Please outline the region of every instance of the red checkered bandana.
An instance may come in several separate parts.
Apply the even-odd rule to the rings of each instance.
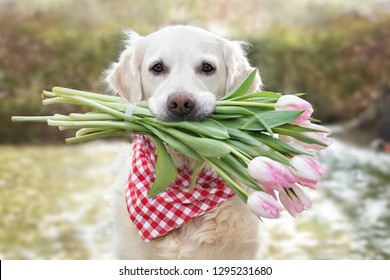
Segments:
[[[184,169],[178,170],[178,176],[172,184],[163,192],[152,198],[148,198],[147,194],[150,187],[155,178],[156,148],[154,143],[148,138],[142,135],[133,135],[132,168],[129,176],[128,187],[126,191],[126,198],[127,206],[131,221],[135,224],[142,239],[146,242],[161,236],[191,220],[209,211],[227,200],[234,195],[234,191],[228,187],[226,185],[213,170],[199,173],[196,182],[195,187],[193,191],[189,190],[191,182],[191,171]]]

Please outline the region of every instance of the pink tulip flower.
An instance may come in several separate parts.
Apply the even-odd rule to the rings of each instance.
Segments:
[[[253,159],[248,165],[248,171],[251,177],[263,185],[265,191],[272,195],[276,198],[274,190],[283,191],[284,188],[292,187],[297,181],[290,171],[287,166],[263,156],[260,156]]]
[[[300,185],[314,189],[316,188],[317,183],[321,180],[322,176],[326,173],[325,167],[318,162],[315,157],[311,156],[302,155],[298,155],[293,157],[290,161],[291,165],[290,170],[297,180]]]
[[[287,189],[283,192],[279,192],[279,199],[282,204],[289,213],[294,217],[295,217],[304,210],[310,208],[312,203],[310,198],[301,188],[296,185],[292,187],[293,193],[291,190],[287,190]]]
[[[284,111],[298,111],[303,110],[304,112],[298,117],[293,121],[290,123],[295,124],[309,124],[310,122],[309,120],[313,112],[313,109],[311,104],[305,100],[301,98],[294,95],[282,95],[275,104],[275,110]]]
[[[254,192],[249,195],[247,202],[247,206],[249,210],[257,216],[266,218],[271,219],[279,218],[280,217],[280,213],[279,212],[283,209],[279,203],[270,195],[264,192]]]

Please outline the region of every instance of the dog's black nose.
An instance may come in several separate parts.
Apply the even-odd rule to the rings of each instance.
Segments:
[[[187,93],[183,92],[179,92],[175,93],[169,94],[166,104],[169,111],[178,116],[185,116],[189,114],[191,112],[195,105],[195,100],[192,94]]]

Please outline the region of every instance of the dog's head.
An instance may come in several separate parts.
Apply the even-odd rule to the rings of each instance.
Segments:
[[[144,99],[148,100],[150,110],[156,117],[164,121],[177,121],[184,120],[195,121],[200,120],[212,114],[217,100],[233,89],[255,69],[250,66],[243,49],[245,43],[224,39],[200,28],[188,26],[170,26],[162,29],[145,37],[141,36],[134,32],[129,32],[125,50],[121,54],[118,62],[113,64],[107,72],[106,80],[112,90],[117,92],[132,103],[138,102]],[[261,86],[261,80],[258,74],[250,91],[257,91]]]

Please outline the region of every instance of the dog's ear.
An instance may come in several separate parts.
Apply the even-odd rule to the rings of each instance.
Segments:
[[[224,40],[224,46],[225,44],[224,53],[224,58],[226,63],[227,71],[226,90],[226,94],[230,92],[242,82],[255,68],[251,67],[246,55],[246,49],[250,46],[247,43],[239,41],[234,41]],[[262,81],[258,70],[254,81],[251,87],[248,91],[249,93],[255,92],[261,90],[262,86]]]
[[[109,88],[109,90],[119,94],[130,102],[135,103],[142,101],[142,89],[140,71],[142,55],[140,44],[141,44],[142,38],[139,34],[133,31],[126,32],[127,38],[125,48],[125,50],[120,54],[118,62],[112,64],[110,68],[105,73],[105,81]]]

